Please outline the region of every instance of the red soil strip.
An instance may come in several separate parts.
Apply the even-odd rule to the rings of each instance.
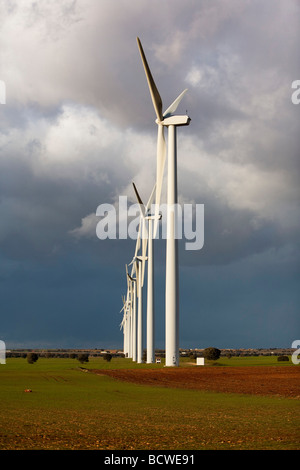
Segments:
[[[265,366],[257,367],[253,366],[243,367],[208,367],[194,366],[196,367],[155,369],[147,369],[89,370],[92,372],[101,375],[106,375],[115,379],[142,385],[158,386],[209,391],[218,392],[274,396],[279,396],[291,398],[300,398],[300,367],[294,366]]]

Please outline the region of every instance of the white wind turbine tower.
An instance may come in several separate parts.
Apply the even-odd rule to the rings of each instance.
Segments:
[[[128,305],[126,300],[125,302],[125,297],[122,297],[123,302],[123,306],[120,312],[124,311],[122,321],[120,325],[120,330],[123,329],[123,350],[125,357],[127,356],[129,351],[128,346]]]
[[[152,227],[155,216],[150,213],[150,210],[156,185],[154,187],[146,206],[144,206],[136,187],[134,183],[133,184],[134,189],[139,205],[143,223],[142,228],[142,254],[144,259],[147,259],[147,321],[146,325],[147,351],[147,356],[146,363],[154,363],[155,357],[154,332],[155,315],[154,314],[154,265],[153,242],[153,231]],[[144,282],[144,270],[141,276]],[[147,243],[148,245],[148,254],[147,251]],[[148,229],[147,226],[146,220],[148,223]]]
[[[142,222],[142,218],[140,215],[139,225],[139,229],[136,244],[135,253],[130,265],[133,265],[131,278],[135,272],[136,278],[136,296],[138,301],[137,310],[137,318],[135,318],[136,338],[137,345],[136,346],[136,359],[137,363],[142,363],[143,347],[143,299],[142,295],[143,279],[142,275],[144,270],[144,265],[146,258],[141,255],[137,255],[140,249],[141,243]]]
[[[129,302],[130,308],[130,315],[129,338],[129,355],[135,362],[137,359],[137,329],[136,308],[136,279],[133,278],[133,274],[135,273],[135,265],[133,265],[131,275],[128,272],[128,268],[126,264],[126,273],[130,303]]]
[[[128,274],[128,268],[126,264],[126,269],[127,291],[127,301],[126,299],[127,307],[127,341],[128,357],[132,359],[132,334],[133,312],[133,296],[132,283]]]
[[[164,126],[168,127],[168,155],[167,224],[166,271],[165,324],[166,338],[165,337],[166,366],[179,366],[179,306],[178,291],[179,287],[178,274],[178,245],[176,237],[176,231],[177,221],[175,205],[177,204],[177,146],[176,131],[178,126],[184,126],[189,125],[190,119],[187,115],[181,116],[174,116],[173,113],[175,112],[180,101],[187,90],[182,92],[164,113],[162,111],[162,100],[155,84],[149,67],[139,38],[137,38],[138,45],[142,60],[153,104],[157,118],[156,122],[158,126],[157,155],[156,208],[156,215],[158,215],[166,153],[166,149],[164,135]],[[154,231],[154,238],[156,235],[158,221],[155,220]]]
[[[126,274],[127,288],[126,301],[124,296],[122,296],[123,306],[120,312],[124,311],[123,317],[122,321],[120,325],[121,330],[123,327],[124,341],[123,351],[126,357],[133,358],[133,342],[132,338],[133,332],[133,328],[135,309],[135,301],[134,296],[135,290],[132,285],[134,280],[130,277],[128,273],[128,268],[126,264]]]
[[[127,270],[127,278],[129,278],[131,287],[131,345],[132,359],[133,361],[137,361],[137,328],[136,307],[136,279],[133,278],[133,273],[134,275],[135,269],[133,265],[131,274],[130,276]]]
[[[124,326],[125,320],[125,312],[124,312],[122,320],[120,324],[120,330],[123,329],[123,352],[125,355],[125,330]],[[123,305],[123,306],[121,310],[120,309],[120,313],[125,310],[125,301],[123,296],[122,295]]]

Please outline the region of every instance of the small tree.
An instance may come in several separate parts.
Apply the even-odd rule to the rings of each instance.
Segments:
[[[78,355],[77,359],[78,359],[80,363],[84,363],[89,362],[89,355],[86,353],[82,353]]]
[[[207,360],[215,360],[219,359],[221,352],[219,349],[213,347],[210,347],[205,349],[204,348],[203,355]]]
[[[289,357],[286,355],[280,355],[277,357],[277,361],[289,361]]]
[[[103,359],[107,361],[108,362],[110,362],[112,358],[112,355],[110,353],[106,353],[103,355]]]
[[[27,354],[27,361],[30,365],[31,364],[35,363],[38,359],[38,357],[39,357],[37,353],[34,353],[32,352]]]

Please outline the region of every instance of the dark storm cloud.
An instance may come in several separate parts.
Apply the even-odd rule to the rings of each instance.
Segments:
[[[237,316],[244,298],[249,299],[242,283],[257,293],[257,303],[249,302],[249,308],[261,316],[262,331],[267,332],[273,309],[278,319],[286,301],[290,324],[282,341],[291,336],[299,303],[294,295],[299,234],[299,108],[291,103],[291,82],[299,77],[298,31],[299,5],[296,1],[198,1],[118,1],[102,0],[41,2],[11,1],[1,5],[1,24],[0,78],[6,82],[7,104],[0,107],[0,214],[1,278],[4,310],[10,311],[2,333],[11,341],[21,343],[20,313],[13,295],[16,290],[30,319],[26,341],[40,338],[51,343],[75,342],[82,338],[79,319],[71,332],[68,324],[86,308],[90,319],[106,332],[99,339],[114,338],[117,319],[108,319],[106,311],[118,311],[125,285],[123,272],[134,251],[134,240],[100,242],[96,236],[95,210],[100,203],[118,204],[118,195],[127,195],[134,202],[131,182],[135,181],[145,201],[152,190],[155,178],[156,125],[153,107],[136,43],[136,35],[141,38],[149,63],[166,108],[185,87],[190,88],[179,107],[182,114],[187,109],[192,119],[190,126],[178,132],[179,194],[183,202],[205,204],[205,241],[203,249],[195,253],[186,251],[182,242],[180,254],[184,272],[183,289],[203,284],[208,311],[218,319],[225,308],[236,327],[232,342],[247,328],[254,330],[260,322]],[[281,276],[274,271],[272,261],[289,249],[284,262],[286,276],[277,307],[272,299],[272,288],[279,289]],[[182,297],[188,323],[196,321],[198,297]],[[157,245],[157,264],[163,269],[166,249],[162,243]],[[157,275],[159,297],[163,297],[163,272]],[[269,275],[275,280],[264,297],[263,286]],[[33,326],[39,310],[44,310],[38,327]],[[208,319],[204,330],[210,338],[212,328]],[[231,301],[237,290],[241,293],[236,303]],[[253,262],[259,256],[259,276]],[[104,309],[99,311],[97,291]],[[64,326],[60,329],[60,316],[64,314]],[[205,280],[205,267],[212,270]],[[238,276],[248,270],[249,278]],[[188,340],[188,330],[183,326],[184,334]],[[281,336],[273,330],[277,342]],[[86,329],[87,343],[90,330]]]

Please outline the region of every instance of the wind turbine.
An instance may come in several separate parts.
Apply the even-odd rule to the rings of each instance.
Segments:
[[[126,269],[127,291],[127,318],[128,326],[127,324],[128,345],[128,357],[132,358],[132,333],[133,313],[133,301],[132,288],[132,284],[130,278],[128,274],[128,268],[126,264]]]
[[[123,351],[126,358],[129,354],[129,346],[128,327],[128,308],[127,299],[125,302],[125,297],[122,297],[123,302],[123,306],[120,312],[124,311],[122,321],[120,325],[120,330],[123,329]]]
[[[143,345],[143,298],[142,294],[143,280],[142,276],[144,268],[144,264],[146,260],[146,257],[143,257],[143,252],[141,256],[138,253],[140,249],[141,243],[142,222],[142,218],[140,215],[139,225],[139,229],[136,244],[134,257],[129,265],[133,265],[132,272],[132,276],[135,272],[136,276],[136,296],[138,301],[137,310],[137,317],[135,325],[136,329],[136,339],[137,343],[136,350],[136,359],[137,363],[142,363]]]
[[[139,38],[137,38],[138,45],[144,68],[154,108],[156,114],[158,127],[157,150],[156,215],[158,215],[166,153],[166,148],[164,134],[164,127],[168,127],[168,177],[167,182],[168,186],[167,193],[167,236],[166,259],[166,283],[165,302],[166,358],[165,366],[179,366],[179,304],[178,291],[179,287],[178,272],[178,241],[176,237],[177,216],[176,212],[177,196],[177,127],[189,125],[191,119],[186,115],[173,115],[177,107],[187,90],[185,89],[174,101],[164,113],[162,111],[162,100],[153,78],[149,67]],[[158,221],[155,219],[154,232],[154,237],[156,234]]]
[[[131,343],[132,359],[133,361],[137,361],[137,328],[136,307],[136,279],[132,278],[135,270],[132,266],[132,271],[130,276],[127,270],[127,277],[129,278],[131,285]]]
[[[144,260],[147,257],[147,315],[147,356],[146,363],[154,363],[155,356],[154,335],[154,318],[155,320],[154,311],[154,268],[153,241],[153,230],[152,225],[156,215],[151,215],[150,210],[156,185],[154,187],[146,206],[145,207],[134,183],[133,184],[134,189],[140,208],[141,216],[143,221],[142,240],[143,240],[142,247],[142,252]],[[148,221],[148,230],[147,227],[146,221]],[[142,275],[144,280],[144,271]],[[147,243],[148,245],[148,254],[147,251]]]
[[[124,328],[123,329],[124,339],[124,348],[123,348],[125,356],[133,358],[134,352],[136,355],[136,347],[134,350],[134,343],[133,338],[135,318],[135,289],[133,285],[135,281],[128,273],[128,267],[126,263],[126,272],[127,290],[126,301],[124,296],[122,296],[123,306],[120,312],[124,311],[123,317],[122,321],[120,325],[120,329]]]

